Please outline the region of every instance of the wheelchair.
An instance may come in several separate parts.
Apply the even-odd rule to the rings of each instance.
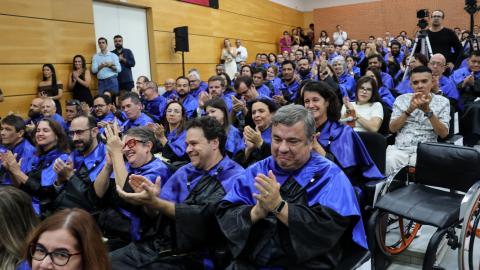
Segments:
[[[387,260],[392,256],[399,254],[406,250],[413,241],[421,225],[430,225],[437,228],[429,241],[423,262],[423,269],[443,269],[435,265],[437,248],[445,235],[448,245],[453,249],[458,249],[458,263],[459,269],[479,269],[478,259],[480,254],[474,255],[475,239],[480,246],[480,153],[472,148],[438,143],[421,143],[417,149],[417,160],[415,168],[406,167],[388,178],[382,190],[374,200],[374,210],[368,221],[367,228],[368,243],[372,256],[372,269],[385,269]],[[398,217],[398,226],[400,230],[399,240],[387,241],[387,231],[388,219],[394,216]],[[461,228],[460,235],[456,232]]]

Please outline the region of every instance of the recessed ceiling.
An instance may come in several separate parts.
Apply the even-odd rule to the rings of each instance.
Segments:
[[[370,2],[381,1],[382,0],[269,0],[272,2],[282,5],[304,12],[313,11],[313,9],[330,7],[347,5],[354,4]]]

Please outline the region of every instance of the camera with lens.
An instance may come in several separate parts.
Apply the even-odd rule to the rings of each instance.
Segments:
[[[424,18],[428,18],[429,16],[429,10],[427,9],[420,9],[422,10],[418,10],[416,16],[417,14],[417,19],[419,20],[417,25],[421,30],[425,30],[428,26],[428,21]]]

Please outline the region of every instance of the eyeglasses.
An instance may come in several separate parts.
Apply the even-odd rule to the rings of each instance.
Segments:
[[[125,143],[125,144],[122,149],[125,149],[127,147],[130,149],[134,148],[137,144],[138,142],[143,143],[144,143],[145,145],[146,141],[138,140],[134,138],[133,138],[129,140]]]
[[[92,128],[86,128],[88,129],[78,130],[69,130],[68,133],[69,136],[72,137],[75,135],[80,136],[84,134],[84,132],[85,132],[91,129]]]
[[[67,101],[66,105],[69,106],[70,106],[74,105],[79,106],[81,105],[79,100],[73,99],[68,101]]]
[[[95,109],[98,108],[102,108],[108,106],[105,104],[100,104],[96,105],[93,105],[94,110]]]
[[[359,89],[359,91],[370,92],[372,92],[373,89],[372,88],[368,88],[361,86]]]
[[[48,256],[50,256],[50,258],[53,263],[54,264],[58,266],[62,266],[66,265],[69,261],[69,259],[73,256],[81,254],[80,252],[74,253],[71,254],[66,251],[62,250],[55,250],[51,252],[48,252],[46,248],[42,245],[40,244],[35,244],[37,245],[32,245],[30,249],[30,255],[33,257],[31,258],[38,261],[42,261]]]

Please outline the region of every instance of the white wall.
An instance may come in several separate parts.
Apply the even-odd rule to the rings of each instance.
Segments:
[[[369,2],[382,1],[380,0],[270,0],[270,1],[304,12],[308,12],[318,8],[322,8],[338,6]]]
[[[114,49],[113,37],[119,33],[123,38],[123,47],[132,50],[135,58],[136,64],[132,69],[134,82],[138,76],[143,75],[151,78],[147,28],[146,13],[145,9],[129,7],[93,1],[93,5],[95,32],[96,38],[105,37],[108,41],[109,51]],[[98,44],[97,51],[99,51]]]

